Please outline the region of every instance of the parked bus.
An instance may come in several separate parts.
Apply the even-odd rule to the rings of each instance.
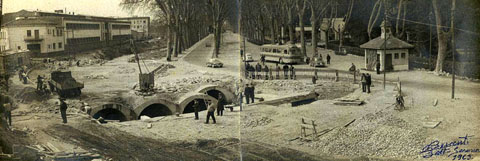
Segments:
[[[261,48],[261,53],[260,55],[265,58],[266,61],[271,61],[275,62],[291,64],[295,64],[303,62],[304,58],[304,57],[301,53],[300,49],[294,45],[262,45]]]

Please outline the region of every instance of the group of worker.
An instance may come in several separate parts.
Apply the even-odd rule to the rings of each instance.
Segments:
[[[53,86],[50,84],[49,84],[50,86],[50,90],[47,87],[47,81],[45,81],[45,77],[43,77],[39,75],[37,77],[37,86],[36,90],[39,91],[40,91],[44,94],[50,94],[50,91],[51,90],[53,90]]]
[[[282,69],[280,67],[278,63],[276,64],[275,68],[267,66],[265,63],[261,63],[264,65],[261,65],[259,61],[255,66],[255,67],[247,63],[245,67],[245,75],[247,78],[254,79],[260,79],[269,80],[280,79],[280,73]],[[286,79],[296,79],[295,69],[293,65],[292,65],[284,64],[283,67],[283,78]],[[277,73],[276,74],[274,78],[273,72]]]
[[[223,112],[225,108],[226,104],[226,100],[223,95],[224,94],[219,93],[217,99],[217,103],[215,103],[211,100],[207,99],[203,100],[205,104],[207,107],[207,115],[205,124],[209,124],[210,117],[212,120],[214,125],[216,122],[215,115],[215,111],[217,112],[217,116],[223,116]],[[192,106],[194,111],[195,116],[195,120],[199,120],[199,113],[201,106],[200,101],[197,99],[195,99]],[[231,112],[233,109],[232,107]]]
[[[20,69],[18,72],[19,80],[21,82],[23,82],[23,84],[28,84],[28,79],[29,79],[27,74],[25,70],[24,69]]]

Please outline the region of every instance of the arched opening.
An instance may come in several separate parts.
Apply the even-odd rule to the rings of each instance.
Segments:
[[[193,105],[195,100],[197,100],[199,103],[199,111],[202,111],[207,109],[206,103],[204,99],[197,99],[193,100],[186,105],[184,111],[183,109],[183,113],[190,113],[194,112],[194,110]]]
[[[139,118],[144,115],[152,118],[154,117],[163,116],[172,115],[172,111],[165,105],[161,104],[156,103],[158,104],[152,104],[148,106],[140,113]]]
[[[94,114],[93,117],[93,118],[97,119],[101,117],[106,120],[118,120],[122,122],[127,120],[126,116],[120,111],[116,109],[111,108],[107,108],[102,110],[101,110]]]
[[[213,97],[218,100],[220,94],[223,98],[224,99],[226,99],[225,94],[219,91],[220,90],[211,89],[213,90],[208,90],[206,94]]]

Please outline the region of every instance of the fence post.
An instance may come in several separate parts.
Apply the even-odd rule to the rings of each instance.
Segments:
[[[338,82],[339,78],[338,70],[335,70],[335,82]]]

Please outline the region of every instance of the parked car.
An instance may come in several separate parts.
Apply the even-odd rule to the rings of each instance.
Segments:
[[[254,61],[251,53],[246,53],[245,58],[245,60],[243,61],[248,62],[253,62]]]
[[[223,67],[223,63],[219,60],[217,58],[213,58],[211,59],[206,63],[207,67],[217,68],[218,66],[219,68]]]
[[[310,61],[310,66],[315,67],[324,67],[326,66],[322,59],[315,57],[311,60]]]

